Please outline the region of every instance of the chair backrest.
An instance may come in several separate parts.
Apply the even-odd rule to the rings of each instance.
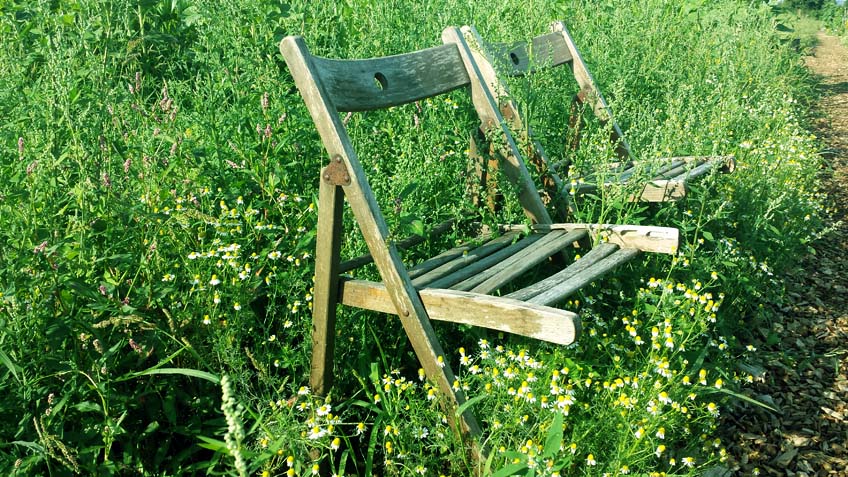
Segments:
[[[391,107],[438,95],[469,84],[470,80],[456,46],[443,45],[410,53],[380,58],[349,60],[330,59],[312,56],[311,60],[315,75],[322,84],[328,100],[338,111],[363,111]]]
[[[464,27],[463,31],[471,37],[487,55],[487,59],[499,67],[499,71],[508,76],[522,76],[547,68],[568,65],[580,89],[578,99],[589,104],[594,114],[604,123],[610,123],[613,131],[613,140],[618,142],[620,155],[627,159],[633,157],[631,150],[605,99],[563,22],[558,21],[551,24],[551,33],[540,35],[527,42],[520,42],[509,44],[487,43],[473,27]]]
[[[479,70],[474,63],[468,46],[459,30],[449,28],[443,33],[444,45],[410,53],[379,58],[352,60],[341,60],[322,58],[310,54],[302,38],[289,36],[281,44],[281,50],[287,61],[291,72],[317,127],[323,143],[331,158],[338,159],[345,165],[351,179],[358,184],[364,195],[370,197],[372,193],[340,116],[338,112],[374,110],[407,103],[441,94],[470,84],[473,103],[484,128],[499,134],[503,143],[499,150],[506,174],[517,187],[519,201],[529,219],[534,223],[552,223],[551,218],[523,161],[520,153],[501,115],[496,102],[487,89],[482,86]],[[375,201],[371,208],[380,215]]]

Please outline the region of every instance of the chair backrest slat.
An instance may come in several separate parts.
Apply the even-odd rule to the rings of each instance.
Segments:
[[[497,59],[502,62],[504,67],[508,67],[507,74],[514,76],[519,76],[530,73],[539,68],[554,67],[571,62],[574,58],[561,34],[555,32],[532,38],[530,50],[526,42],[521,42],[510,45],[492,45],[491,50],[502,57]]]
[[[589,104],[594,114],[603,122],[611,122],[615,140],[619,141],[619,153],[623,159],[629,160],[633,155],[620,127],[615,120],[609,107],[564,23],[557,21],[551,25],[552,32],[534,37],[530,43],[530,52],[526,42],[520,42],[512,45],[492,44],[484,41],[473,27],[466,27],[480,47],[486,52],[480,61],[492,63],[499,66],[504,74],[510,76],[521,76],[530,74],[536,71],[567,64],[581,90],[580,98]],[[497,87],[500,91],[505,92],[504,86],[498,83]]]
[[[456,46],[451,44],[426,49],[410,53],[371,59],[345,60],[330,59],[313,56],[312,61],[330,101],[338,111],[363,111],[384,108],[403,104],[444,93],[469,84],[469,77]]]

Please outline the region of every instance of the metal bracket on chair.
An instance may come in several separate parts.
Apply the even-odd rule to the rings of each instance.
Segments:
[[[330,164],[323,169],[323,179],[336,186],[345,186],[350,185],[351,181],[350,175],[345,166],[343,159],[340,155],[334,155],[331,160]]]

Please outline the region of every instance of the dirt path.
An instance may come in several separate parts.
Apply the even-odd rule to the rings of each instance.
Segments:
[[[822,76],[820,107],[822,116],[816,123],[816,133],[824,140],[826,169],[822,174],[823,185],[834,208],[834,230],[815,246],[818,254],[805,258],[803,269],[789,281],[795,283],[772,326],[782,337],[782,343],[759,346],[765,370],[765,381],[754,386],[753,395],[762,401],[773,403],[781,412],[776,414],[748,405],[741,405],[727,411],[722,430],[737,475],[756,475],[755,468],[764,476],[848,476],[848,289],[848,214],[848,76],[848,50],[837,38],[820,33],[814,55],[805,60],[812,73]]]

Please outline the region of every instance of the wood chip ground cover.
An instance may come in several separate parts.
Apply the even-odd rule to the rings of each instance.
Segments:
[[[767,330],[759,347],[764,380],[751,388],[753,397],[778,409],[776,413],[747,404],[737,404],[725,413],[721,431],[728,445],[730,467],[739,475],[794,476],[848,476],[848,292],[848,197],[848,50],[837,38],[820,33],[818,45],[806,62],[812,73],[821,77],[820,117],[816,124],[816,131],[824,145],[825,168],[822,172],[823,189],[828,193],[833,213],[833,230],[814,246],[816,253],[805,258],[803,267],[788,281],[794,284],[770,329],[781,338],[771,346],[766,342]]]

